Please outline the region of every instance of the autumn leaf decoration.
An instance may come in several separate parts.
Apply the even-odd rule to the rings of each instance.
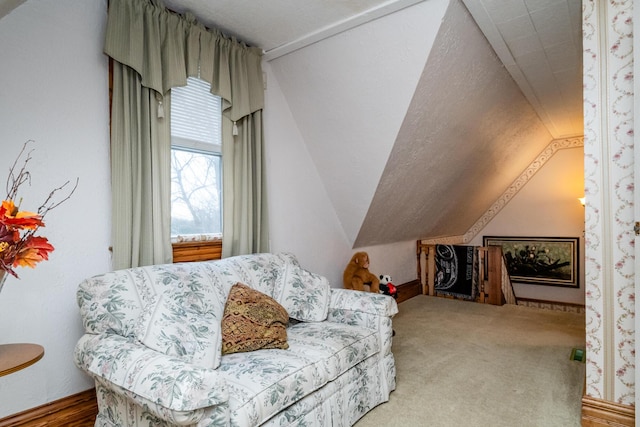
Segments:
[[[75,185],[62,199],[56,200],[59,192],[64,191],[69,184],[69,180],[61,186],[53,189],[45,201],[41,204],[36,213],[20,210],[20,203],[16,204],[19,190],[22,185],[31,183],[31,175],[27,168],[31,157],[32,150],[27,151],[28,146],[32,141],[26,141],[17,159],[10,168],[6,186],[7,195],[0,205],[0,269],[18,278],[18,274],[13,270],[17,267],[28,267],[35,268],[36,264],[44,260],[48,260],[50,254],[54,249],[46,237],[36,235],[40,227],[45,227],[44,218],[47,213],[71,197],[78,184],[78,179],[76,179]]]

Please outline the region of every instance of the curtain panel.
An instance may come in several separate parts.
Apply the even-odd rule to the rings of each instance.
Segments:
[[[104,52],[113,59],[136,70],[142,79],[142,85],[166,96],[171,87],[187,85],[187,77],[197,77],[210,82],[212,93],[223,98],[223,114],[231,120],[236,121],[264,107],[264,90],[261,63],[262,53],[260,49],[251,47],[223,35],[218,30],[209,30],[195,21],[192,15],[181,16],[165,9],[156,2],[147,0],[110,0]]]
[[[112,233],[113,265],[115,269],[172,262],[172,249],[170,236],[171,210],[170,165],[170,130],[167,121],[158,119],[158,103],[153,90],[140,85],[140,75],[124,64],[114,63],[113,71],[112,118],[111,130],[112,208]]]
[[[261,114],[264,104],[264,91],[260,49],[249,47],[214,30],[207,29],[190,15],[181,16],[165,9],[159,0],[110,0],[107,23],[104,52],[114,60],[111,147],[112,156],[113,254],[114,269],[168,262],[173,258],[170,237],[170,179],[170,91],[172,87],[187,85],[187,77],[197,77],[211,83],[211,93],[222,97],[223,129],[234,123],[241,132],[223,132],[224,189],[223,194],[224,217],[223,256],[227,256],[268,250],[266,203],[264,188],[262,149],[263,143]]]
[[[264,177],[264,158],[262,112],[258,111],[237,122],[238,135],[233,144],[223,145],[223,183],[225,196],[223,206],[223,218],[233,218],[233,220],[223,222],[223,241],[222,254],[223,258],[234,255],[256,253],[269,251],[268,217],[267,204],[266,181]],[[230,138],[232,123],[228,120],[223,118],[223,134]]]

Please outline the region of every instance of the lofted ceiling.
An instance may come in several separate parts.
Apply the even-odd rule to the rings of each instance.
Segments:
[[[417,239],[464,235],[552,140],[579,136],[583,134],[581,0],[272,0],[264,3],[247,0],[164,0],[167,7],[178,12],[191,12],[208,26],[212,27],[262,49],[277,75],[288,77],[280,84],[349,241],[357,247]],[[411,96],[394,105],[405,114],[389,132],[351,116],[352,128],[342,118],[360,108],[364,117],[384,117],[388,110],[372,111],[372,106],[353,101],[372,99],[362,83],[392,85],[378,70],[390,62],[404,60],[392,47],[385,53],[384,41],[375,38],[381,29],[373,24],[391,16],[403,16],[408,27],[416,20],[436,29]],[[345,55],[326,68],[315,56],[332,57],[315,44],[328,41],[333,50],[357,51],[363,55],[357,63]],[[373,27],[368,34],[381,48],[367,51],[366,40],[348,48],[349,39],[339,38],[342,33],[356,33],[365,24]],[[376,134],[389,140],[378,142],[378,154],[367,154],[366,162],[357,165],[360,139],[375,140]],[[341,83],[334,73],[345,72],[347,66],[361,75],[326,95],[327,87]],[[435,12],[437,3],[446,3],[446,14]],[[414,32],[417,38],[429,38],[428,30]],[[400,33],[405,23],[393,23]],[[309,81],[316,81],[318,88],[309,87]],[[396,79],[407,79],[400,71]]]
[[[582,43],[581,0],[463,0],[466,7],[498,56],[551,134],[555,139],[575,136],[583,134],[582,93]],[[265,50],[265,59],[270,60],[356,26],[427,0],[271,0],[267,2],[257,2],[250,0],[164,0],[167,7],[178,12],[191,12],[207,25],[220,29],[226,34]]]
[[[583,134],[582,30],[582,9],[581,0],[521,0],[513,1],[491,0],[463,0],[469,11],[509,72],[550,132],[555,139],[570,137]]]
[[[467,232],[552,140],[583,135],[581,0],[270,0],[266,3],[249,0],[164,0],[165,5],[176,12],[194,14],[203,24],[264,50],[264,58],[280,81],[280,86],[347,238],[356,247],[425,238],[460,236]],[[25,1],[0,0],[0,18]],[[386,103],[372,102],[380,96],[380,87],[386,88]],[[363,144],[377,146],[361,158]]]

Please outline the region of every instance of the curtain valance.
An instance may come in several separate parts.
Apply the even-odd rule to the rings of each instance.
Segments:
[[[226,37],[216,30],[208,30],[191,16],[181,16],[167,10],[156,0],[110,0],[104,52],[115,60],[130,67],[140,74],[142,85],[164,95],[172,87],[186,85],[187,76],[198,77],[209,82],[213,93],[223,98],[223,115],[234,121],[262,109],[264,104],[264,91],[260,49],[247,46],[231,38]]]

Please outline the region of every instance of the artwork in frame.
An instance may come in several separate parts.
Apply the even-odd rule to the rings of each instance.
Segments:
[[[483,246],[501,246],[508,271],[512,281],[518,283],[579,288],[578,273],[578,258],[579,238],[569,237],[517,237],[495,236],[483,236]]]

